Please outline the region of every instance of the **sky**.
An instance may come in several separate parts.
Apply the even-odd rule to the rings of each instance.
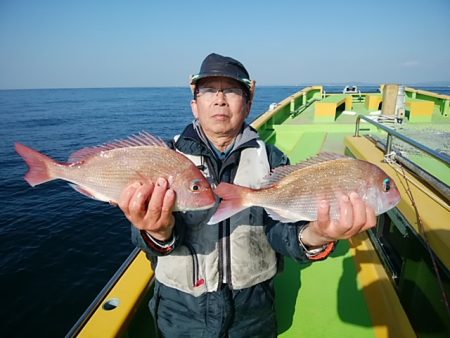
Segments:
[[[239,0],[214,1],[128,0],[0,0],[0,89],[128,87],[187,86],[189,75],[198,72],[202,60],[211,52],[233,57],[242,62],[258,85],[282,85],[356,83],[385,83],[392,82],[408,84],[442,81],[450,83],[450,0],[413,0],[341,1],[323,0],[318,1],[284,0],[261,1]]]

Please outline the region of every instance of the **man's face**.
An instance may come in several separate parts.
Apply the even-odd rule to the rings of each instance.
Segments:
[[[231,88],[242,90],[239,82],[225,77],[213,77],[199,81],[197,88],[198,92],[196,100],[191,101],[191,105],[194,116],[198,119],[202,128],[207,135],[211,137],[229,136],[233,137],[238,134],[249,112],[250,104],[244,95],[226,90]],[[210,88],[218,90],[225,90],[225,93],[220,91],[206,90],[210,93],[202,93],[203,88]]]

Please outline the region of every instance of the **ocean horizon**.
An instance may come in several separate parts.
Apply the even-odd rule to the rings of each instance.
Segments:
[[[76,86],[72,87],[68,86],[52,87],[19,88],[0,88],[0,91],[29,90],[54,90],[77,89],[83,90],[90,89],[161,89],[180,88],[189,89],[184,83],[179,85],[153,86],[103,86],[81,87]],[[446,88],[450,88],[450,81],[446,81],[431,81],[406,83],[402,83],[402,85],[415,88],[420,88],[424,89],[425,87],[429,88],[446,90]],[[334,89],[338,90],[348,85],[354,85],[362,87],[373,87],[378,88],[380,83],[368,82],[354,81],[352,82],[327,82],[320,84],[326,87],[331,87]],[[301,89],[305,87],[317,85],[317,83],[310,83],[289,84],[257,84],[257,88],[281,88],[295,87]]]

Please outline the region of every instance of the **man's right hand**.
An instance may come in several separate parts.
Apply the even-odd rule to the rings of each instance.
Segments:
[[[161,241],[166,241],[171,238],[175,221],[172,212],[175,204],[176,196],[174,191],[170,188],[166,179],[159,177],[156,183],[149,181],[143,183],[136,181],[126,187],[123,191],[117,204],[130,222],[138,229],[145,231],[154,238]]]

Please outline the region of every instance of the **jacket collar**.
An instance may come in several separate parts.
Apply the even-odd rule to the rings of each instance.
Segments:
[[[209,146],[207,139],[200,127],[197,120],[196,120],[185,128],[176,142],[176,148],[185,153],[193,155],[208,155],[213,153]],[[244,125],[234,144],[232,152],[239,148],[254,147],[258,147],[257,141],[259,137],[255,129],[247,124]]]

